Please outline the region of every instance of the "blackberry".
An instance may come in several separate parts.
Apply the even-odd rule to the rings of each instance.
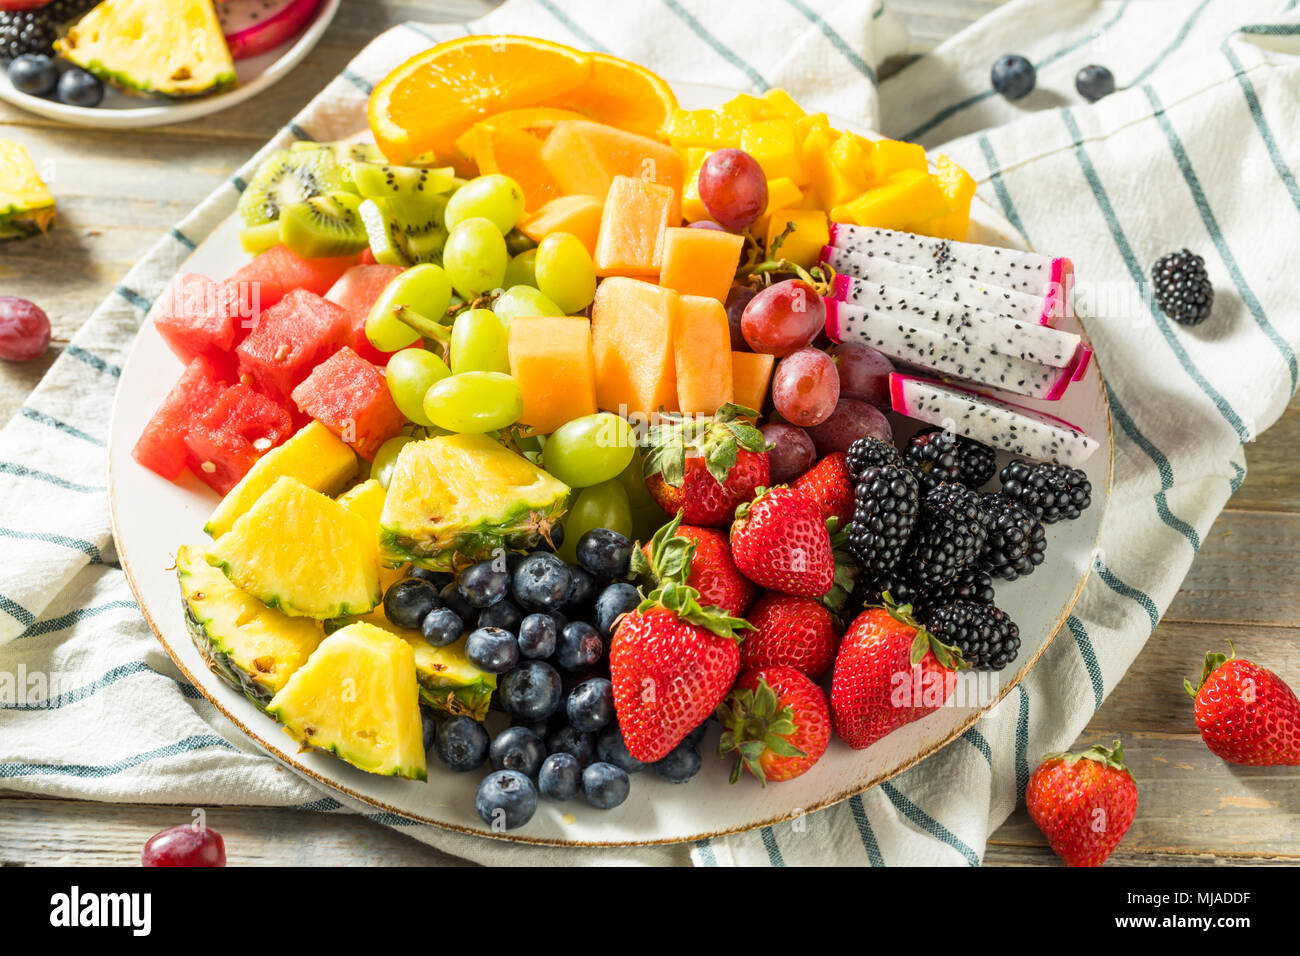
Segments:
[[[1008,581],[1030,574],[1044,559],[1046,547],[1045,533],[1042,523],[1024,506],[1015,500],[998,494],[985,494],[983,500],[990,518],[988,526],[988,545],[980,561],[981,568]]]
[[[927,494],[941,483],[959,481],[961,472],[958,462],[958,451],[955,437],[950,433],[938,428],[932,428],[919,433],[910,440],[903,453],[903,461],[915,472],[923,494]]]
[[[906,570],[922,588],[939,587],[953,582],[961,572],[974,565],[986,546],[988,516],[979,494],[959,483],[943,483],[922,498],[920,517],[915,531]]]
[[[978,489],[988,482],[996,472],[996,452],[991,448],[975,440],[936,428],[930,428],[917,433],[910,442],[905,459],[910,462],[917,457],[947,457],[943,452],[950,452],[954,459],[955,471],[949,470],[944,480],[955,480],[973,489]],[[945,439],[935,439],[935,435],[944,435]],[[937,472],[931,468],[932,475]]]
[[[1044,523],[1051,524],[1063,519],[1072,520],[1079,517],[1091,504],[1091,484],[1083,471],[1052,463],[1036,463],[1023,459],[1015,459],[1002,469],[999,475],[1002,486],[1001,495],[1018,503]]]
[[[99,0],[54,0],[43,8],[53,22],[62,24],[69,21],[98,4]]]
[[[851,606],[858,612],[870,606],[879,606],[884,604],[883,595],[887,591],[896,604],[900,605],[917,603],[920,593],[914,584],[896,572],[889,572],[875,577],[864,575],[860,576],[855,585],[851,600]]]
[[[52,55],[56,34],[51,17],[43,8],[32,11],[0,12],[0,60],[10,61],[25,53]]]
[[[922,611],[923,616],[936,607],[960,601],[991,605],[995,602],[993,579],[989,573],[978,568],[969,568],[959,573],[949,584],[924,589],[915,597],[914,602]]]
[[[1194,326],[1203,322],[1209,315],[1213,305],[1214,291],[1202,258],[1186,248],[1159,258],[1151,268],[1156,303],[1168,317],[1183,325]]]
[[[869,436],[855,440],[846,451],[846,467],[852,480],[855,484],[859,481],[859,477],[866,469],[897,463],[900,459],[900,453],[892,443]]]
[[[984,670],[1000,670],[1016,659],[1020,644],[1019,629],[1006,612],[996,606],[960,601],[935,608],[930,614],[925,627],[943,643],[957,647],[961,652],[963,660],[973,668]]]
[[[868,575],[877,575],[891,570],[904,554],[916,522],[920,497],[917,479],[911,471],[900,463],[868,468],[862,472],[854,488],[855,502],[854,517],[848,528],[849,548]]]

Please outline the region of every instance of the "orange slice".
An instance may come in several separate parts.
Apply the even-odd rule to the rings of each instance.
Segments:
[[[479,174],[502,173],[514,179],[523,190],[526,213],[538,210],[552,200],[562,195],[562,189],[547,170],[540,156],[545,140],[524,130],[483,128],[479,130],[473,145],[473,157]]]
[[[592,70],[589,79],[549,101],[551,105],[578,111],[605,124],[666,142],[669,122],[678,108],[677,100],[667,82],[652,72],[636,64],[610,55],[594,53],[590,55]]]
[[[592,56],[566,46],[534,38],[511,36],[472,36],[436,45],[404,62],[377,85],[369,100],[368,120],[377,143],[391,162],[404,164],[429,151],[440,157],[454,153],[454,140],[479,120],[505,110],[549,102],[588,80],[592,73]]]

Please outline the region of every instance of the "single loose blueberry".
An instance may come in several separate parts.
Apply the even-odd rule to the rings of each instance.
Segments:
[[[702,757],[697,746],[685,739],[665,756],[651,766],[658,776],[671,783],[685,783],[695,776],[702,768]]]
[[[495,674],[502,674],[514,668],[518,663],[520,654],[518,644],[514,635],[500,628],[492,627],[474,629],[466,639],[465,650],[467,658],[480,669]]]
[[[520,622],[518,630],[518,642],[521,653],[525,658],[538,659],[546,659],[554,654],[558,638],[558,630],[555,620],[550,614],[535,613],[527,616]]]
[[[85,70],[75,68],[64,72],[58,81],[57,90],[58,99],[65,104],[85,108],[93,108],[99,106],[104,96],[104,85],[100,80]]]
[[[482,724],[467,716],[462,715],[449,718],[441,723],[435,736],[434,749],[438,757],[449,769],[462,772],[477,769],[486,761],[489,747],[489,737]]]
[[[646,765],[631,754],[627,747],[620,727],[615,723],[611,723],[602,730],[597,738],[596,752],[599,759],[619,767],[629,774],[638,772],[644,769]]]
[[[465,630],[465,625],[461,618],[449,607],[441,607],[433,610],[423,620],[421,630],[424,637],[432,646],[441,647],[454,643]]]
[[[476,793],[475,806],[481,818],[494,830],[509,830],[522,826],[530,820],[536,811],[538,796],[537,788],[527,776],[512,770],[501,770],[489,774],[480,784]]]
[[[582,771],[578,760],[570,754],[561,752],[552,754],[543,760],[538,777],[538,786],[541,796],[549,800],[560,802],[566,801],[576,796],[581,788],[582,780]]]
[[[616,531],[601,528],[589,530],[579,539],[576,549],[576,554],[579,564],[590,573],[599,578],[617,578],[625,576],[628,572],[633,544],[627,537]]]
[[[28,53],[16,57],[8,66],[8,76],[13,86],[21,92],[31,95],[43,97],[52,93],[59,83],[59,71],[52,58],[46,55]]]
[[[568,568],[556,555],[545,552],[538,552],[527,556],[514,572],[512,579],[512,590],[516,599],[523,607],[536,611],[547,611],[557,609],[565,604],[573,581]]]
[[[566,704],[566,715],[571,726],[583,732],[596,732],[601,730],[613,721],[615,712],[612,685],[610,681],[604,678],[592,678],[578,685],[569,695]]]
[[[402,628],[419,629],[426,615],[440,605],[438,592],[432,583],[413,577],[408,577],[392,585],[385,594],[383,603],[385,616],[390,623]]]
[[[601,636],[607,639],[611,637],[620,618],[636,609],[641,602],[642,598],[637,588],[628,582],[615,582],[604,589],[597,598],[594,609],[595,624]]]
[[[597,762],[586,767],[583,772],[583,788],[587,801],[596,808],[607,810],[618,806],[626,800],[630,790],[630,779],[627,773],[620,768],[609,763]]]
[[[492,740],[489,750],[489,759],[494,770],[515,770],[529,777],[536,777],[547,752],[543,740],[526,727],[513,726],[505,729]]]
[[[522,611],[512,602],[508,599],[504,599],[479,612],[477,627],[497,627],[515,633],[518,629],[524,615]]]
[[[584,766],[592,762],[595,756],[595,746],[594,735],[579,731],[569,726],[563,726],[552,732],[546,740],[548,749],[551,753],[567,753],[573,756]]]
[[[569,671],[575,671],[592,666],[599,661],[603,652],[603,643],[600,635],[593,626],[580,620],[567,624],[560,633],[554,658],[559,665]]]
[[[1086,99],[1090,102],[1096,102],[1114,92],[1115,88],[1114,76],[1108,68],[1094,64],[1083,67],[1078,73],[1075,80],[1076,90]]]
[[[544,661],[527,660],[501,677],[498,696],[502,706],[512,718],[527,721],[537,721],[547,719],[559,709],[564,695],[560,676],[554,667]]]
[[[1001,57],[994,63],[991,73],[991,82],[994,90],[1009,100],[1018,100],[1030,94],[1034,88],[1036,80],[1036,71],[1032,63],[1025,57],[1017,54],[1008,54]]]
[[[472,565],[463,572],[457,582],[460,594],[471,606],[479,609],[489,607],[504,598],[508,592],[510,576],[504,564],[499,565],[495,560],[485,560]]]

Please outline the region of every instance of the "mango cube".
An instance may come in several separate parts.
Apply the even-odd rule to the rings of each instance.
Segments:
[[[811,210],[788,209],[774,213],[766,234],[767,246],[771,257],[772,242],[791,224],[794,229],[784,238],[776,255],[809,269],[817,263],[821,250],[830,240],[826,214],[819,209]]]
[[[768,179],[788,178],[800,185],[807,182],[794,121],[786,119],[756,121],[745,127],[741,135],[741,148],[758,161]]]

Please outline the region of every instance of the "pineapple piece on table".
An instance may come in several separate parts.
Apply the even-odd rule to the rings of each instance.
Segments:
[[[55,213],[54,199],[38,174],[34,164],[24,148],[20,144],[0,139],[0,240],[28,237],[48,230],[53,221]]]

